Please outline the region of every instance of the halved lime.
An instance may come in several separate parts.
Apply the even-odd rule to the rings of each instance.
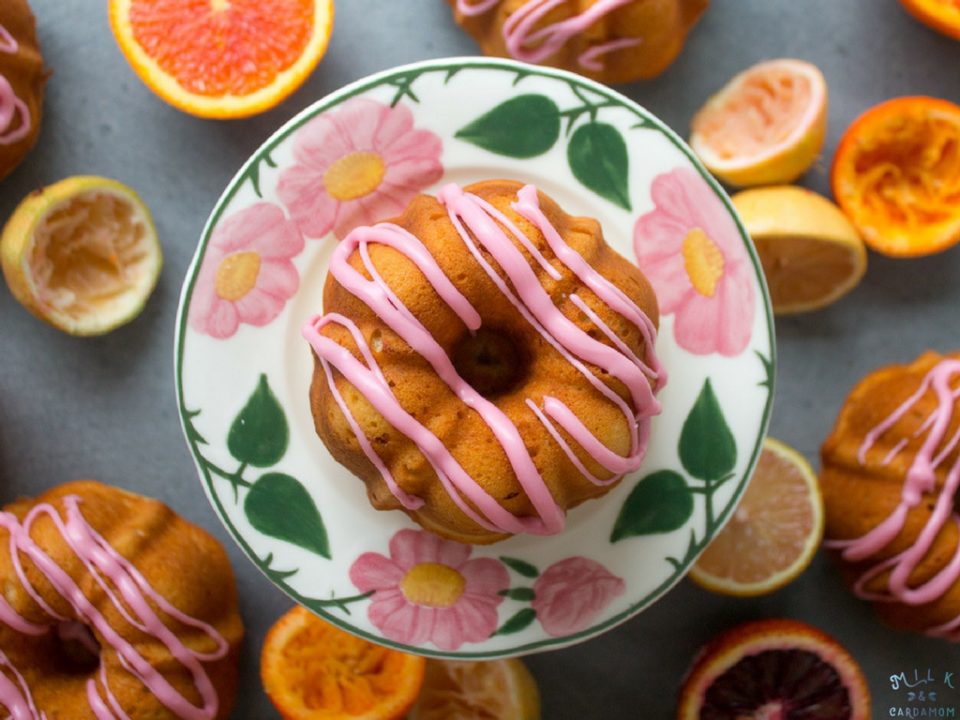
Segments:
[[[142,310],[157,281],[162,265],[162,252],[149,210],[134,191],[117,181],[95,176],[70,177],[34,192],[22,201],[7,223],[0,238],[0,259],[4,276],[15,298],[36,316],[68,334],[83,336],[104,334],[134,319]]]

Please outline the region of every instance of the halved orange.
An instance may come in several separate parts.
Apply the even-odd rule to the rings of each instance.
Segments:
[[[779,315],[794,314],[823,308],[849,292],[860,282],[867,268],[867,254],[865,246],[856,229],[836,205],[817,193],[797,186],[770,186],[741,191],[731,198],[756,248],[761,261],[775,313]]]
[[[869,247],[883,254],[898,257],[924,256],[945,250],[960,241],[960,106],[945,100],[922,96],[895,98],[873,107],[852,123],[842,138],[834,159],[831,178],[834,197],[854,224]]]
[[[810,563],[823,537],[824,523],[823,503],[816,477],[807,461],[793,449],[771,438],[767,437],[756,468],[743,497],[728,523],[712,541],[691,569],[690,578],[706,589],[726,595],[755,596],[771,592],[787,584],[800,575]]]
[[[306,80],[326,51],[333,24],[333,0],[109,0],[110,23],[121,50],[138,76],[162,99],[187,113],[208,118],[241,118],[265,111],[280,103]]]
[[[345,632],[322,620],[303,607],[298,607],[284,614],[267,633],[261,655],[261,675],[266,693],[285,720],[397,720],[405,715],[416,700],[424,679],[426,659],[379,646]]]
[[[539,692],[535,681],[525,665],[518,659],[506,659],[491,661],[452,661],[431,659],[427,661],[426,676],[419,700],[408,716],[408,720],[540,720]]]
[[[861,669],[850,653],[829,635],[807,624],[791,620],[772,619],[750,622],[732,628],[710,642],[698,655],[682,686],[677,714],[677,720],[701,720],[705,718],[736,718],[740,720],[771,720],[783,718],[833,718],[847,720],[871,720],[871,706],[869,690]]]
[[[823,74],[812,63],[793,59],[776,59],[756,64],[736,76],[709,100],[693,118],[690,144],[710,172],[729,184],[744,186],[793,182],[816,161],[824,142],[827,120],[828,90]]]
[[[960,40],[960,3],[956,0],[899,0],[908,12],[921,22],[943,34]]]

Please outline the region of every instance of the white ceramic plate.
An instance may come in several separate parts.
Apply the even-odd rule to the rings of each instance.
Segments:
[[[772,315],[759,264],[727,198],[677,136],[641,107],[607,88],[572,74],[483,57],[418,63],[379,74],[345,87],[300,113],[262,146],[231,182],[209,218],[182,292],[175,353],[178,400],[186,437],[207,494],[226,526],[253,562],[291,597],[343,628],[378,642],[420,654],[464,658],[494,658],[565,646],[602,633],[641,611],[673,586],[724,523],[746,484],[760,449],[771,405],[774,356]],[[394,216],[417,191],[430,192],[448,181],[464,184],[494,177],[534,183],[570,213],[598,218],[608,242],[627,258],[637,258],[656,289],[663,314],[657,350],[670,373],[644,465],[606,496],[570,511],[565,532],[552,537],[515,537],[492,546],[466,547],[425,534],[401,512],[377,512],[368,504],[363,483],[334,461],[314,432],[308,400],[313,361],[299,328],[321,309],[322,288],[332,247],[352,226]],[[429,562],[448,566],[441,576],[454,579],[440,606],[414,602],[412,567]]]

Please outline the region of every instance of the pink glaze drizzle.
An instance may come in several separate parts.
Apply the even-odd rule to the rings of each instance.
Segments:
[[[32,126],[30,113],[26,103],[17,96],[6,77],[0,74],[0,145],[9,145],[20,141],[28,136]],[[0,24],[0,53],[16,54],[19,49],[19,42]],[[18,113],[22,119],[19,127],[14,130],[10,130]]]
[[[25,590],[50,618],[50,628],[74,621],[53,611],[30,582],[20,559],[21,554],[29,559],[36,569],[74,611],[76,619],[93,630],[101,642],[114,650],[122,666],[142,683],[171,712],[186,720],[211,720],[218,712],[219,703],[215,688],[201,663],[223,658],[228,650],[228,643],[214,628],[179,611],[153,589],[139,571],[106,542],[83,518],[78,496],[64,497],[65,521],[50,504],[40,504],[31,509],[22,523],[12,514],[0,511],[0,526],[9,532],[9,549],[19,581]],[[190,672],[202,702],[199,706],[193,704],[178,691],[127,641],[112,627],[104,616],[87,598],[74,579],[47,554],[31,537],[32,526],[40,516],[47,516],[119,613],[134,627],[161,643],[175,660]],[[0,661],[13,671],[17,685],[0,673],[0,704],[16,719],[40,720],[23,679],[3,656]],[[127,720],[127,716],[110,689],[105,669],[101,663],[99,689],[95,680],[87,680],[86,691],[91,709],[98,720]],[[208,636],[217,645],[213,652],[201,653],[187,647],[155,610],[154,605],[163,614]],[[49,630],[21,618],[5,600],[0,605],[0,622],[17,631],[30,635],[43,634]]]
[[[337,246],[330,264],[331,275],[346,289],[369,306],[396,334],[428,361],[435,372],[467,406],[477,411],[499,442],[538,516],[518,518],[506,510],[463,469],[440,440],[400,405],[359,329],[349,318],[333,313],[311,319],[302,330],[321,362],[332,394],[365,452],[403,507],[417,509],[423,501],[402,492],[354,419],[333,380],[332,368],[336,368],[392,426],[416,444],[459,509],[481,526],[494,532],[552,534],[563,530],[564,516],[536,467],[515,424],[493,403],[482,396],[460,377],[446,352],[382,279],[370,259],[367,245],[382,243],[402,253],[414,263],[443,300],[473,333],[481,326],[480,314],[450,281],[420,239],[390,222],[355,229]],[[630,452],[624,458],[605,447],[561,400],[544,396],[541,408],[529,397],[525,401],[582,474],[596,484],[609,484],[639,467],[646,451],[650,418],[661,410],[655,395],[666,379],[654,351],[657,332],[652,322],[636,304],[588,264],[560,235],[541,211],[536,188],[529,185],[520,190],[512,209],[539,228],[557,259],[604,302],[640,330],[645,341],[646,359],[641,361],[591,310],[588,316],[614,344],[613,348],[589,336],[559,311],[511,236],[532,254],[536,262],[555,278],[561,276],[517,227],[491,204],[451,183],[437,195],[465,245],[490,278],[527,321],[627,418],[631,436]],[[558,431],[558,426],[614,477],[602,480],[589,473]],[[337,324],[349,330],[362,356],[362,363],[347,349],[319,332],[328,324]],[[584,361],[603,368],[628,388],[634,409],[590,371]],[[357,249],[370,280],[348,262]],[[487,251],[505,273],[504,279],[486,260],[479,247]],[[589,309],[579,298],[578,307]]]
[[[528,0],[511,14],[504,23],[502,30],[508,53],[515,59],[532,63],[540,63],[559,51],[572,38],[582,33],[605,16],[636,0],[598,0],[582,12],[564,20],[538,27],[538,23],[553,10],[562,6],[571,0]],[[641,42],[641,38],[620,38],[593,45],[578,57],[579,64],[587,70],[598,71],[603,69],[601,57],[614,51],[634,46]],[[465,16],[471,17],[485,14],[497,6],[502,0],[482,0],[475,2],[468,0],[457,0],[457,10]]]
[[[926,435],[906,474],[899,504],[888,517],[863,536],[858,539],[828,542],[830,547],[842,550],[842,557],[851,562],[865,561],[878,553],[898,536],[905,526],[909,511],[925,501],[925,495],[936,491],[936,471],[960,440],[960,433],[955,433],[944,443],[956,409],[956,402],[960,392],[950,387],[951,380],[960,375],[960,361],[947,359],[938,363],[925,377],[916,391],[882,422],[868,433],[859,449],[858,458],[861,465],[865,465],[867,453],[877,440],[914,408],[924,395],[932,390],[936,397],[937,407],[913,436]],[[954,498],[960,486],[960,457],[947,472],[944,484],[935,502],[932,514],[913,545],[906,550],[871,567],[855,583],[854,589],[861,598],[874,601],[895,602],[918,605],[934,602],[948,592],[960,578],[960,542],[949,564],[921,586],[913,588],[908,585],[909,578],[930,549],[942,529],[951,521],[960,528],[960,516],[953,510]],[[960,640],[960,616],[946,623],[927,630],[928,634]],[[886,591],[880,593],[867,591],[866,586],[877,575],[890,570]],[[881,461],[884,466],[890,463],[907,444],[901,439]]]

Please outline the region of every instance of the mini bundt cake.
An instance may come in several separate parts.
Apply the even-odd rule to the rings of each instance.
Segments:
[[[708,6],[710,0],[448,0],[453,9],[455,19],[478,43],[485,54],[567,69],[606,83],[622,83],[656,76],[665,70],[682,50],[687,34]]]
[[[239,650],[243,634],[232,570],[223,548],[208,534],[180,518],[162,503],[91,481],[77,481],[52,489],[34,500],[20,500],[0,511],[0,703],[12,718],[90,720],[101,718],[214,720],[228,718],[236,688]]]
[[[1,0],[0,5],[0,180],[7,176],[23,159],[36,142],[40,127],[44,88],[46,74],[37,39],[34,17],[26,0]]]
[[[836,550],[847,578],[858,596],[873,603],[882,620],[895,627],[960,641],[960,514],[957,502],[960,479],[960,353],[945,357],[929,351],[908,366],[890,366],[868,375],[853,390],[840,413],[835,429],[823,446],[821,483],[825,501],[827,546]]]
[[[658,313],[655,295],[641,271],[607,246],[595,219],[572,217],[532,186],[497,179],[463,188],[448,184],[436,196],[418,195],[396,221],[356,229],[336,247],[324,290],[324,316],[313,318],[303,330],[316,355],[310,401],[317,432],[335,459],[365,481],[370,501],[378,509],[403,509],[424,528],[460,542],[490,543],[516,533],[553,534],[563,529],[565,510],[607,492],[624,474],[637,469],[645,453],[651,416],[660,411],[655,395],[664,379],[654,352]]]

